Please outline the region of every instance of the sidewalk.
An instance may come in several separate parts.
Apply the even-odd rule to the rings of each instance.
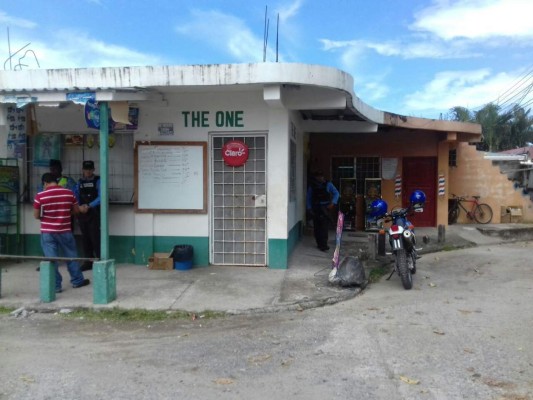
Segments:
[[[169,270],[150,270],[145,266],[122,264],[116,266],[117,299],[106,305],[93,305],[93,284],[74,290],[68,283],[68,273],[64,264],[59,267],[64,279],[64,289],[52,303],[40,303],[39,276],[35,269],[39,265],[37,261],[18,262],[0,260],[1,276],[0,307],[15,308],[24,307],[28,310],[53,311],[69,308],[108,308],[162,310],[180,310],[199,313],[208,310],[235,314],[273,312],[287,310],[300,310],[334,303],[355,297],[362,290],[358,288],[343,288],[329,284],[328,277],[331,268],[334,244],[327,254],[316,249],[312,236],[304,236],[293,252],[288,270],[276,270],[259,267],[218,266],[198,267],[187,271]],[[510,241],[533,240],[533,224],[495,224],[491,225],[453,225],[446,228],[443,242],[439,242],[438,228],[420,228],[416,229],[418,242],[423,248],[420,255],[445,250],[450,250],[481,245],[492,245]],[[390,263],[390,256],[366,259],[369,255],[369,232],[344,232],[341,249],[341,259],[346,255],[361,256],[367,271],[376,266]],[[429,244],[422,244],[422,236],[429,236]],[[87,278],[92,279],[92,271],[84,272]],[[334,240],[332,231],[330,241]]]

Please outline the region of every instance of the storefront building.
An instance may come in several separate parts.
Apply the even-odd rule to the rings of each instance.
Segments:
[[[447,196],[450,152],[458,143],[480,141],[480,125],[405,117],[373,109],[354,96],[352,76],[334,68],[301,64],[263,63],[250,64],[9,71],[0,71],[0,142],[0,157],[6,163],[16,160],[20,175],[17,229],[7,226],[5,232],[12,243],[4,246],[3,252],[14,251],[27,255],[40,255],[39,224],[32,216],[31,202],[50,158],[61,158],[64,174],[79,179],[83,160],[94,160],[97,174],[102,162],[107,162],[108,176],[110,257],[121,263],[145,264],[154,252],[170,252],[174,245],[185,243],[194,247],[194,265],[237,265],[287,269],[289,256],[302,234],[306,222],[305,195],[308,173],[315,168],[327,173],[344,195],[342,207],[352,207],[353,229],[365,229],[361,205],[373,195],[381,196],[393,207],[405,204],[409,192],[418,187],[428,194],[428,212],[416,217],[420,226],[434,226],[447,223]],[[110,109],[108,160],[100,160],[99,130],[89,126],[95,121],[93,104],[106,102]]]

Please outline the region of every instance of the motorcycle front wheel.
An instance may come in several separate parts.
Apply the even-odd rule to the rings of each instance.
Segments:
[[[399,249],[396,253],[396,261],[397,265],[398,273],[402,282],[402,284],[405,290],[410,290],[413,285],[412,275],[409,269],[407,261],[407,254],[405,249]]]

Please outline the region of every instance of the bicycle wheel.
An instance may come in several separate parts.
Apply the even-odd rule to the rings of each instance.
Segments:
[[[481,224],[486,224],[491,222],[493,215],[493,213],[492,209],[488,204],[482,203],[483,204],[478,204],[475,209],[473,215],[475,221]]]
[[[458,207],[454,207],[454,208],[449,209],[448,216],[448,223],[449,225],[454,224],[456,223],[458,219],[459,211]]]

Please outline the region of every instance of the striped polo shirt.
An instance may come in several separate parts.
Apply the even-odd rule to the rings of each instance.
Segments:
[[[78,203],[72,191],[60,186],[51,186],[36,195],[33,206],[34,209],[40,210],[41,218],[41,233],[58,233],[71,232],[71,211],[73,206]]]

